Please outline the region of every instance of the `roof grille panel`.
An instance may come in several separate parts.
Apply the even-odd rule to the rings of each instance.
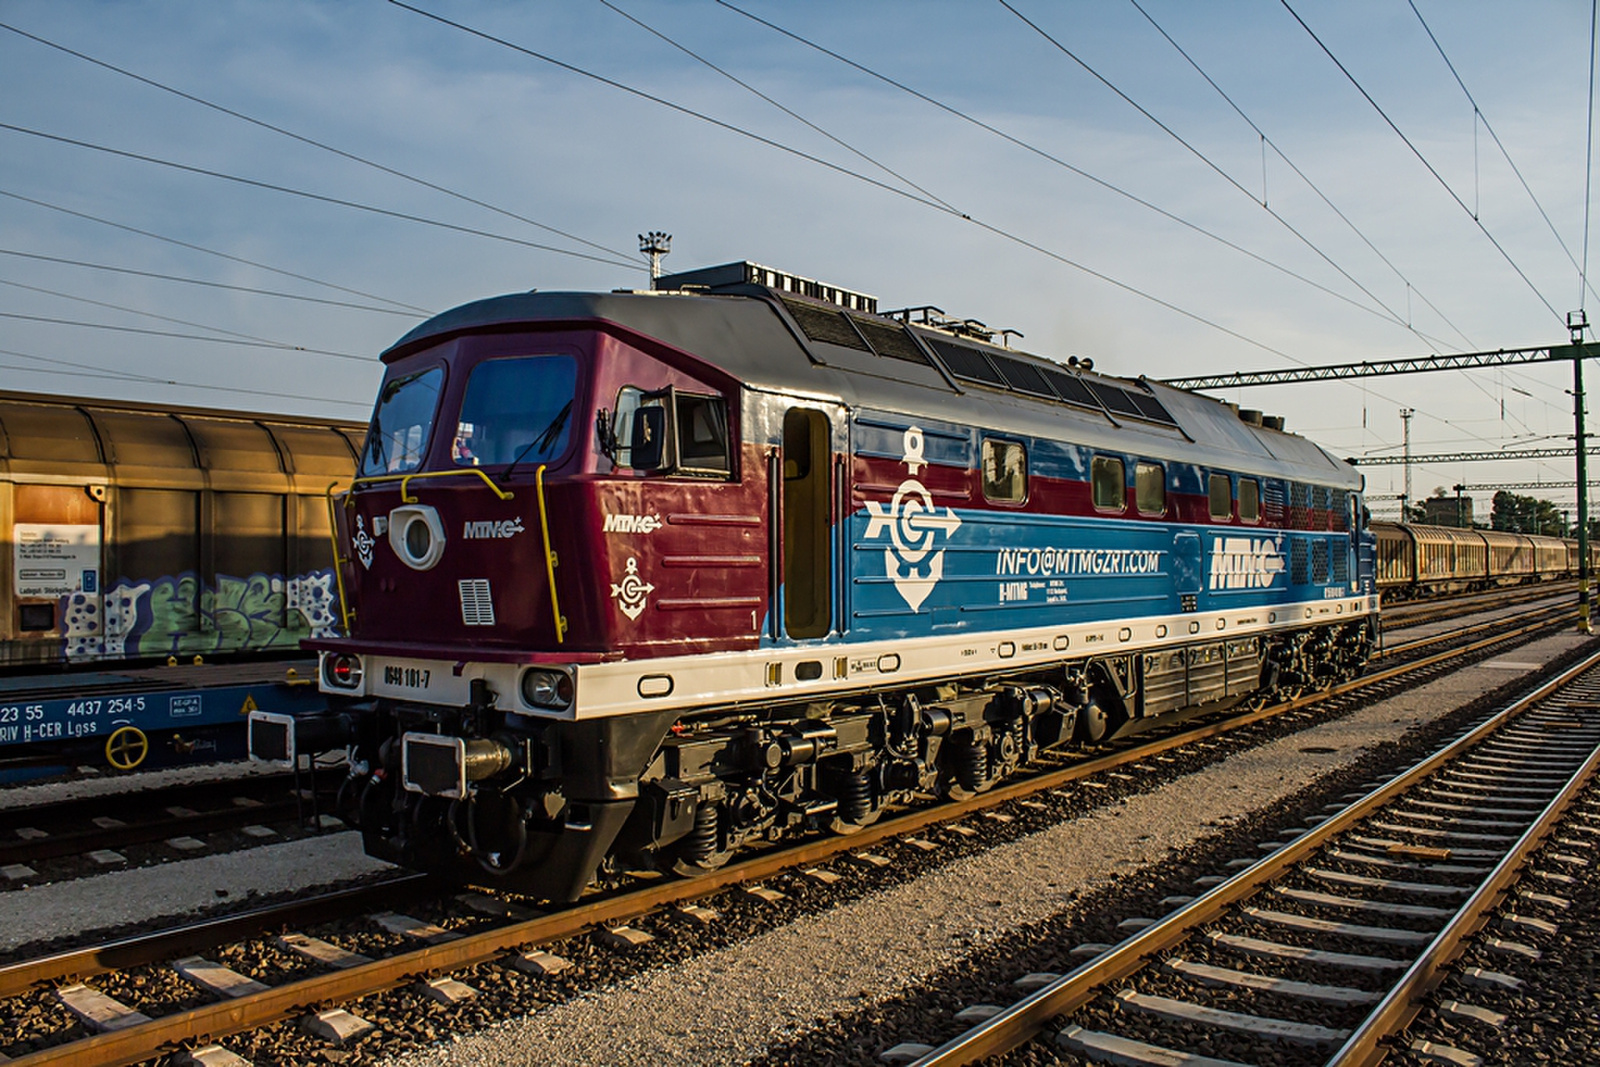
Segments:
[[[1054,388],[1058,396],[1066,402],[1100,410],[1101,405],[1080,378],[1067,372],[1048,368],[1040,371]]]
[[[1105,383],[1089,380],[1084,382],[1106,408],[1113,413],[1138,417],[1144,417],[1127,392],[1119,387]]]
[[[1054,399],[1054,393],[1042,370],[1036,366],[1011,357],[990,354],[990,359],[1000,371],[1010,388],[1019,392]]]
[[[1005,388],[1006,384],[1000,374],[990,363],[983,353],[977,349],[956,345],[934,338],[927,338],[928,342],[955,377]]]
[[[902,326],[890,326],[851,315],[851,320],[878,355],[907,362],[929,365],[930,359]]]
[[[832,344],[861,351],[872,351],[852,326],[843,312],[819,307],[799,301],[783,298],[782,302],[808,339]]]
[[[1134,389],[1130,389],[1125,391],[1145,419],[1169,425],[1176,425],[1176,421],[1159,400],[1153,396]]]

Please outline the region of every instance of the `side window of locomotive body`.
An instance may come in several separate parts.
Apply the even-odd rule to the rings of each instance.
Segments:
[[[725,478],[732,470],[731,443],[726,401],[722,396],[681,393],[674,389],[646,393],[635,386],[625,386],[619,391],[610,423],[610,440],[601,445],[618,467],[639,469],[654,473],[674,473]],[[658,425],[664,437],[662,441],[637,439],[639,434],[652,434]],[[641,411],[651,417],[641,418]]]
[[[1209,514],[1212,522],[1228,522],[1233,517],[1233,501],[1229,475],[1212,473],[1208,480]],[[1242,488],[1243,482],[1241,482],[1241,514],[1242,512]]]
[[[1239,482],[1238,501],[1239,518],[1241,522],[1253,524],[1260,522],[1260,491],[1259,484],[1255,479],[1247,478],[1241,478]]]
[[[539,463],[561,456],[569,442],[576,391],[577,364],[575,358],[562,354],[489,359],[471,370],[452,442],[452,459],[457,466],[490,466],[524,462]]]
[[[1095,456],[1092,461],[1091,474],[1093,503],[1096,509],[1122,513],[1126,503],[1126,475],[1123,461],[1117,457]]]
[[[725,476],[731,472],[729,429],[726,402],[722,396],[676,393],[675,427],[677,436],[677,467],[679,473],[715,476]]]
[[[1165,474],[1163,465],[1147,462],[1138,462],[1135,468],[1135,499],[1136,509],[1141,515],[1158,516],[1165,514]]]
[[[1025,446],[1018,442],[984,439],[982,443],[981,470],[983,495],[990,502],[1020,504],[1027,499],[1027,458]]]
[[[382,388],[368,433],[359,474],[364,477],[415,471],[422,465],[431,433],[444,376],[442,367],[437,366],[386,381]]]

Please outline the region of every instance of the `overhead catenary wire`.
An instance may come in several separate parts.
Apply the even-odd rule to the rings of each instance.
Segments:
[[[177,339],[307,353],[366,363],[377,363],[376,357],[308,347],[286,343],[237,338],[187,334],[128,326],[10,312],[0,312],[0,318],[23,321]]]
[[[0,285],[64,299],[177,325],[187,326],[212,332],[216,334],[296,348],[300,347],[232,330],[117,304],[7,279],[0,277]]]
[[[597,0],[604,6],[681,52],[741,87],[872,166],[953,212],[960,213],[953,205],[875,158],[809,120],[737,76],[608,0]]]
[[[393,6],[611,87],[821,166],[947,215],[959,218],[992,234],[1041,254],[1189,319],[1268,352],[1296,362],[1288,353],[1111,276],[995,225],[951,209],[921,195],[889,184],[741,127],[547,55],[497,36],[399,0],[386,0]]]
[[[1474,133],[1479,121],[1487,131],[1565,255],[1580,275],[1580,305],[1584,304],[1584,290],[1587,285],[1585,268],[1580,265],[1527,180],[1475,99],[1435,34],[1413,0],[1407,0],[1408,4],[1459,87],[1473,108],[1475,122]],[[1592,99],[1593,62],[1591,58],[1591,95]],[[1475,218],[1479,212],[1473,211]]]
[[[1279,1],[1330,60],[1418,159],[1439,184],[1469,217],[1552,316],[1564,325],[1566,321],[1489,230],[1408,137],[1330,49],[1286,0]]]
[[[102,271],[242,293],[390,315],[414,317],[412,312],[399,309],[324,298],[202,279],[29,252],[0,247],[0,255]]]
[[[335,206],[343,207],[558,254],[629,269],[638,268],[636,262],[567,249],[405,212],[298,189],[244,176],[223,172],[8,123],[0,122],[0,129],[63,144],[269,191],[277,192]]]
[[[1078,174],[1159,213],[1198,230],[1198,228],[1154,205],[1140,199],[992,125],[965,113],[935,98],[769,20],[746,10],[727,0],[714,0],[721,6],[804,46],[825,55],[866,75],[880,81]],[[1398,321],[1390,314],[1384,314],[1312,282],[1314,286],[1387,321]],[[1293,363],[1307,365],[1306,361],[1282,351],[1257,343],[1257,347],[1262,347]],[[1219,237],[1215,239],[1253,258],[1261,258]],[[1415,336],[1446,347],[1435,339],[1408,327]],[[1050,250],[1028,245],[1048,256],[1059,258]],[[1486,444],[1496,443],[1494,439],[1480,436],[1476,439]],[[1429,414],[1429,418],[1448,425],[1448,420]],[[1393,399],[1382,394],[1373,394],[1387,400]],[[981,227],[987,228],[983,223],[969,219]],[[1027,244],[1023,239],[1012,237],[1020,242]],[[1114,279],[1106,279],[1120,286]]]
[[[0,196],[31,204],[46,209],[222,259],[339,292],[390,304],[398,308],[424,316],[434,314],[427,309],[271,265],[129,225],[1,188]]]
[[[1137,0],[1128,1],[1257,135],[1265,151],[1268,146],[1358,238],[1404,283],[1408,302],[1413,292],[1472,349],[1480,348],[1464,332],[1413,284],[1410,280],[1325,193],[1265,132]],[[1463,372],[1459,375],[1491,400],[1495,397],[1471,373]],[[1406,328],[1421,339],[1429,339],[1412,325],[1409,309],[1405,319]],[[1522,419],[1513,416],[1514,421],[1531,430]],[[1263,155],[1263,171],[1265,175],[1265,155]]]
[[[0,348],[0,355],[69,368],[65,371],[0,364],[0,368],[17,372],[60,375],[67,377],[123,381],[216,392],[319,403],[362,410],[370,409],[368,401],[352,401],[326,395],[316,396],[234,386],[226,386],[109,370],[103,367],[50,357],[46,357]]]
[[[1099,72],[1037,23],[1022,13],[1007,0],[996,1],[1117,96],[1155,125],[1231,186],[1255,202],[1286,231],[1383,310],[1396,323],[1421,337],[1408,321],[1358,280],[1319,246],[1268,204],[1264,196],[1258,200],[1252,192],[1214,161]]]
[[[635,258],[633,253],[619,251],[422,178],[257,118],[91,56],[1,21],[0,28],[159,90],[307,145],[515,220],[605,253],[627,260]]]
[[[1138,0],[1128,1],[1258,136],[1264,149],[1270,148],[1340,221],[1405,284],[1408,296],[1414,294],[1464,341],[1467,348],[1475,350],[1483,347],[1476,343],[1433,303],[1367,235],[1302,169],[1165,29]],[[1410,323],[1411,317],[1408,311],[1405,322]],[[1263,153],[1263,172],[1266,165]]]
[[[1183,216],[1164,208],[1029,141],[765,18],[742,8],[728,0],[714,0],[722,7],[874,79],[901,91],[1037,157],[1076,175],[1113,194],[1184,228],[1365,313],[1396,325],[1406,325],[1391,311],[1364,303],[1241,245]],[[1438,347],[1449,347],[1441,340],[1412,329],[1413,334]]]

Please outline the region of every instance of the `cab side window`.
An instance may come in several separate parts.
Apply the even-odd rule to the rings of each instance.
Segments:
[[[676,394],[677,465],[680,472],[726,475],[731,469],[727,413],[724,399],[719,396]]]

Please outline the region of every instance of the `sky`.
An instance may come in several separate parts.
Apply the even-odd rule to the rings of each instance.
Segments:
[[[1583,308],[1600,323],[1600,297],[1584,279],[1592,8],[1577,2],[1444,0],[924,0],[726,0],[414,1],[413,9],[385,0],[0,0],[0,388],[356,420],[369,414],[385,348],[428,314],[498,292],[648,287],[638,234],[671,233],[668,272],[744,259],[877,296],[881,309],[926,305],[1022,334],[1012,345],[1049,358],[1090,357],[1101,372],[1162,378],[1565,344],[1567,313]],[[1398,456],[1407,408],[1414,455],[1571,446],[1571,366],[1567,364],[1225,390],[1214,395],[1275,414],[1340,457]],[[1445,486],[1573,480],[1571,459],[1415,464],[1413,498]],[[1366,469],[1373,513],[1396,512],[1404,468]],[[1571,507],[1574,490],[1523,491]],[[1471,491],[1484,518],[1492,491]]]

